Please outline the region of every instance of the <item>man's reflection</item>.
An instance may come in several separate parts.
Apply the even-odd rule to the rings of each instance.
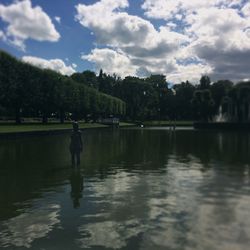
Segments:
[[[80,170],[78,169],[74,170],[73,169],[70,177],[71,191],[71,196],[73,203],[73,207],[76,208],[80,207],[80,198],[82,198],[83,184],[83,175],[82,175]]]

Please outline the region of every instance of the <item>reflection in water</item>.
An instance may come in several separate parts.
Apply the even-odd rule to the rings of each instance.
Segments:
[[[138,220],[127,220],[122,223],[115,221],[106,221],[94,223],[89,224],[80,226],[79,233],[83,236],[77,242],[81,248],[89,248],[92,246],[101,246],[105,248],[115,249],[119,249],[126,246],[129,239],[136,236],[143,231],[143,225],[140,225]]]
[[[73,203],[73,207],[76,208],[80,207],[80,198],[82,198],[83,184],[83,176],[78,168],[74,170],[73,169],[70,177],[71,191],[71,196]]]
[[[37,239],[45,237],[51,231],[52,231],[55,226],[60,222],[58,218],[59,213],[60,209],[60,205],[54,204],[46,204],[45,204],[38,207],[35,206],[22,212],[23,213],[6,221],[2,224],[0,228],[2,229],[0,235],[0,246],[5,247],[9,246],[22,247],[30,248],[33,241]],[[38,203],[43,204],[43,199]]]
[[[89,212],[85,212],[78,230],[81,236],[76,242],[83,248],[100,247],[118,249],[122,248],[129,249],[221,249],[247,249],[250,242],[249,187],[234,186],[233,176],[226,176],[223,181],[216,179],[218,174],[212,170],[205,172],[200,171],[203,165],[191,162],[179,164],[173,157],[165,167],[168,171],[164,173],[157,173],[135,174],[128,178],[129,174],[121,169],[119,173],[101,182],[88,183],[88,195],[86,199]],[[140,245],[135,248],[135,242]],[[123,182],[119,185],[122,176]]]
[[[46,137],[38,141],[31,139],[0,142],[0,204],[6,204],[0,207],[0,247],[14,250],[20,247],[34,249],[48,249],[55,245],[60,249],[161,249],[248,250],[250,243],[250,216],[249,212],[250,202],[250,133],[182,130],[177,130],[173,133],[167,129],[148,129],[102,130],[91,131],[84,135],[85,153],[79,168],[72,170],[68,163],[68,136],[61,136],[56,140]],[[51,196],[53,190],[52,200],[47,198]],[[84,170],[84,189],[83,186],[83,175]]]

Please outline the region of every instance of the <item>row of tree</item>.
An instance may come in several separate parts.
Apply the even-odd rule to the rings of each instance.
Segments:
[[[47,69],[41,69],[16,59],[4,51],[0,51],[0,116],[15,116],[16,122],[20,124],[22,116],[29,117],[41,117],[44,124],[50,116],[58,117],[62,123],[66,117],[70,115],[72,119],[81,119],[91,115],[94,120],[99,116],[118,115],[125,115],[125,103],[120,99],[101,92],[84,84],[77,82],[73,78],[62,75],[54,71]]]
[[[197,120],[210,121],[217,114],[220,107],[222,107],[223,112],[227,112],[229,108],[229,101],[237,104],[239,109],[237,113],[240,117],[241,99],[246,103],[250,96],[243,93],[250,93],[250,82],[246,82],[235,84],[228,80],[222,80],[212,83],[207,75],[201,77],[199,84],[193,84],[188,81],[173,85],[168,84],[164,75],[152,75],[146,78],[133,77],[128,76],[123,79],[114,75],[108,75],[101,70],[97,76],[94,72],[88,70],[81,73],[75,73],[68,77],[47,69],[40,69],[18,60],[1,50],[0,55],[0,114],[15,114],[17,122],[20,122],[20,116],[42,117],[44,122],[53,115],[58,117],[63,122],[67,114],[72,114],[73,119],[86,118],[90,116],[94,119],[111,115],[117,115],[121,116],[125,119],[134,121],[153,120]]]
[[[126,103],[126,117],[131,120],[148,120],[152,119],[157,120],[161,119],[166,120],[201,120],[206,121],[213,120],[218,113],[221,106],[223,112],[228,112],[229,100],[240,103],[241,97],[246,88],[250,89],[250,82],[246,82],[235,84],[228,80],[222,80],[212,83],[209,77],[205,75],[201,77],[199,84],[193,84],[188,81],[173,85],[168,84],[164,75],[152,75],[146,78],[133,77],[129,76],[124,78],[123,80],[115,75],[111,76],[103,73],[102,69],[97,77],[94,72],[89,71],[85,71],[81,73],[75,73],[70,77],[79,82],[121,99]]]

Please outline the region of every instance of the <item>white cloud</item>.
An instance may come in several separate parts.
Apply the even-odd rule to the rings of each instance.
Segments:
[[[54,59],[48,60],[36,57],[30,56],[24,56],[22,59],[23,61],[31,64],[44,69],[47,68],[58,72],[64,75],[70,75],[74,73],[76,71],[70,66],[66,66],[64,62],[60,59]]]
[[[180,18],[179,13],[183,13],[185,11],[196,8],[205,7],[210,4],[207,2],[211,2],[211,0],[209,1],[192,0],[188,1],[184,0],[145,0],[141,8],[145,10],[145,15],[151,18],[167,19],[165,20],[172,19],[175,15],[179,15],[176,17]]]
[[[189,80],[191,82],[195,84],[198,83],[202,75],[209,75],[212,73],[213,69],[209,64],[195,63],[197,64],[191,63],[193,64],[182,65],[176,64],[176,70],[167,75],[167,81],[168,81],[176,83],[180,83],[183,81]]]
[[[0,30],[0,39],[4,41],[6,40],[6,37],[3,31]]]
[[[222,9],[212,8],[206,9],[202,8],[202,9],[197,10],[195,14],[189,15],[186,19],[187,24],[191,26],[187,30],[187,32],[195,34],[198,39],[205,38],[208,40],[227,40],[227,46],[231,46],[233,42],[233,46],[238,44],[239,41],[240,45],[238,46],[248,47],[249,42],[244,43],[245,36],[244,31],[250,24],[247,20],[241,17],[235,9]]]
[[[145,40],[150,32],[154,29],[153,25],[137,16],[133,16],[129,15],[125,12],[118,11],[118,8],[122,8],[127,6],[127,1],[111,1],[103,0],[92,5],[79,4],[76,6],[77,12],[76,20],[77,20],[85,27],[92,29],[97,38],[99,43],[108,44],[115,46],[118,46],[124,44],[133,44],[141,42]]]
[[[151,74],[162,74],[166,75],[166,79],[171,82],[178,83],[188,80],[193,83],[197,83],[201,76],[205,74],[209,74],[209,75],[213,72],[213,68],[209,64],[205,62],[197,62],[194,57],[193,61],[195,62],[185,63],[185,60],[181,62],[174,58],[171,59],[163,58],[151,60],[150,59],[140,58],[142,59],[136,59],[132,60],[133,64],[138,66],[137,75],[142,75],[147,76]]]
[[[249,64],[250,46],[249,26],[250,22],[246,19],[239,15],[238,11],[235,9],[227,9],[209,8],[207,9],[200,9],[194,14],[189,15],[186,19],[190,26],[187,30],[188,33],[193,34],[195,38],[190,47],[192,53],[205,62],[211,65],[213,68],[212,76],[217,79],[229,79],[237,81],[249,77],[249,72],[246,66]]]
[[[88,55],[83,56],[82,58],[94,63],[98,71],[101,67],[106,72],[111,73],[115,73],[121,76],[150,74],[150,72],[166,73],[174,68],[173,58],[183,45],[189,42],[188,36],[173,31],[167,26],[163,26],[156,30],[154,26],[148,21],[140,17],[130,15],[120,9],[127,6],[124,1],[119,1],[114,4],[107,5],[107,1],[103,0],[92,5],[86,5],[80,4],[76,6],[78,12],[76,19],[84,26],[94,31],[98,43],[108,45],[110,48],[100,49],[95,49]]]
[[[60,25],[61,21],[61,17],[57,16],[55,16],[54,18]]]
[[[175,29],[183,30],[185,35],[190,37],[190,42],[176,53],[176,58],[181,59],[195,58],[203,64],[195,64],[200,67],[194,70],[195,74],[203,71],[202,65],[207,65],[211,76],[217,79],[228,78],[236,81],[250,76],[246,66],[249,64],[250,42],[250,4],[240,0],[214,0],[206,1],[194,0],[190,1],[182,0],[145,0],[142,7],[145,11],[146,16],[151,18],[166,19],[173,27],[172,22],[178,26]],[[182,70],[187,76],[190,75],[188,68],[184,67]],[[183,67],[177,64],[178,68]],[[192,68],[192,65],[186,65]]]
[[[248,3],[244,6],[243,7],[241,10],[245,17],[246,17],[250,18],[250,2]]]
[[[130,75],[136,75],[136,71],[138,67],[134,65],[132,65],[130,58],[124,54],[125,53],[115,51],[107,48],[103,49],[93,49],[89,55],[84,55],[83,54],[82,59],[95,63],[97,72],[101,69],[102,69],[107,73],[111,74],[115,73],[123,77]]]
[[[196,82],[203,74],[209,74],[214,77],[225,78],[234,75],[234,79],[247,78],[248,71],[244,65],[247,59],[243,52],[248,52],[250,48],[250,18],[246,18],[249,5],[240,0],[212,0],[208,1],[192,0],[145,0],[142,6],[147,17],[163,19],[167,22],[165,26],[155,27],[150,21],[138,16],[127,14],[126,9],[130,4],[125,0],[101,0],[91,5],[79,4],[75,7],[77,11],[76,20],[84,27],[90,29],[96,38],[96,45],[103,49],[93,49],[89,54],[81,58],[96,64],[97,71],[101,68],[108,73],[116,73],[122,76],[130,75],[145,76],[151,74],[165,74],[169,80],[178,82],[188,80]],[[218,60],[214,60],[210,55],[214,55]],[[234,63],[228,64],[232,59]]]
[[[200,8],[208,8],[213,7],[225,9],[226,8],[230,8],[234,6],[241,6],[242,4],[242,0],[208,0],[210,1],[193,0],[145,0],[143,4],[142,5],[142,9],[146,10],[145,11],[145,15],[148,17],[152,18],[156,18],[168,20],[173,18],[175,16],[178,20],[180,17],[180,13],[183,17],[186,15],[188,15]]]
[[[115,73],[120,76],[123,77],[130,75],[131,76],[147,76],[151,74],[163,74],[167,75],[167,80],[173,82],[179,83],[183,81],[189,80],[194,83],[197,83],[201,76],[205,74],[209,74],[212,72],[212,68],[207,64],[201,63],[185,65],[176,63],[178,62],[173,59],[169,60],[165,59],[158,59],[152,60],[145,58],[131,58],[127,55],[120,51],[116,51],[109,49],[93,49],[89,55],[82,56],[82,60],[88,60],[96,65],[96,72],[102,69],[107,73],[111,74]]]
[[[126,0],[102,0],[92,5],[78,4],[76,7],[77,11],[76,20],[80,21],[81,24],[86,27],[90,27],[88,26],[94,27],[100,24],[103,26],[107,25],[98,18],[102,16],[104,20],[112,19],[114,15],[113,11],[116,10],[123,9],[129,6],[128,1]]]
[[[116,47],[122,47],[135,46],[150,50],[150,49],[157,50],[158,45],[160,47],[165,46],[168,51],[172,45],[174,45],[172,49],[176,49],[176,43],[181,43],[188,38],[183,35],[173,32],[172,32],[165,27],[160,28],[158,32],[150,22],[140,17],[131,15],[125,12],[120,11],[120,9],[127,6],[125,1],[107,1],[103,0],[92,5],[79,4],[76,7],[78,13],[76,18],[83,26],[93,30],[99,44],[105,44]],[[112,5],[108,2],[112,2],[117,3]]]
[[[59,40],[60,34],[56,30],[49,16],[39,6],[33,7],[30,0],[25,0],[21,1],[15,1],[14,3],[7,6],[0,4],[0,16],[2,20],[8,23],[5,34],[9,41],[15,45],[23,49],[25,48],[25,40],[29,39],[33,39],[39,41],[46,41],[55,42]]]
[[[107,1],[101,1],[91,5],[78,4],[77,8],[78,14],[76,18],[82,25],[94,31],[98,42],[102,44],[108,44],[112,49],[108,48],[102,49],[93,49],[89,55],[82,56],[82,59],[95,63],[97,72],[101,68],[108,73],[115,73],[123,77],[129,75],[134,75],[145,76],[151,74],[166,74],[171,81],[174,80],[179,81],[186,80],[185,76],[195,80],[202,74],[209,71],[209,67],[202,64],[193,65],[186,67],[177,64],[177,59],[181,58],[185,59],[191,52],[185,51],[185,47],[191,40],[188,36],[171,30],[171,27],[177,26],[173,23],[167,26],[161,26],[158,30],[148,21],[139,17],[130,15],[118,9],[119,5],[106,5]],[[196,74],[190,72],[195,69],[198,70]],[[178,18],[182,18],[180,14]],[[122,6],[127,8],[127,5]]]
[[[206,1],[194,0],[190,1],[182,0],[146,0],[142,6],[146,10],[145,14],[151,17],[158,18],[172,19],[174,18],[178,20],[169,22],[170,26],[174,27],[174,23],[180,30],[180,26],[177,21],[182,19],[182,28],[185,27],[184,31],[187,36],[194,41],[201,40],[207,40],[210,44],[219,41],[225,41],[226,48],[230,49],[234,47],[242,48],[249,47],[249,41],[245,30],[250,27],[250,19],[243,18],[239,13],[239,9],[235,8],[229,8],[232,6],[244,6],[241,12],[246,13],[250,8],[250,4],[243,5],[241,0],[214,0]]]

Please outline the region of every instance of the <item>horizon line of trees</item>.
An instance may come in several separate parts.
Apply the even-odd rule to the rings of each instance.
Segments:
[[[188,81],[171,86],[166,80],[166,76],[162,75],[154,75],[144,78],[129,76],[122,79],[115,74],[111,75],[104,73],[101,69],[98,75],[90,70],[83,71],[82,73],[75,73],[70,76],[65,76],[48,69],[41,69],[18,60],[5,52],[0,51],[0,114],[15,114],[17,122],[20,122],[20,116],[37,117],[42,117],[43,122],[53,115],[57,117],[63,122],[68,113],[72,114],[73,119],[87,119],[90,115],[94,121],[99,117],[106,117],[110,115],[117,115],[128,121],[161,120],[194,120],[211,121],[217,115],[220,109],[224,113],[228,112],[230,103],[235,102],[239,112],[236,113],[240,115],[241,99],[245,102],[250,101],[250,89],[250,82],[242,82],[235,84],[229,80],[222,80],[212,83],[208,75],[202,75],[199,84],[193,84]]]
[[[123,116],[126,110],[125,103],[120,99],[101,92],[84,84],[80,83],[69,77],[48,69],[42,69],[19,60],[4,51],[0,51],[0,116],[15,117],[16,123],[21,123],[21,117],[37,117],[41,118],[43,123],[47,123],[49,117],[57,117],[62,124],[66,118],[70,118],[74,120],[83,119],[88,120],[88,116],[95,121],[100,116],[105,117],[110,115]]]
[[[188,81],[171,86],[166,80],[166,76],[162,75],[153,75],[143,78],[128,76],[123,79],[115,75],[109,75],[100,70],[98,75],[88,70],[81,73],[75,73],[71,76],[74,80],[87,85],[98,90],[121,99],[126,103],[126,118],[133,121],[156,120],[181,120],[212,121],[219,112],[228,113],[230,102],[236,103],[236,107],[239,111],[237,121],[241,121],[242,111],[240,113],[241,101],[244,92],[250,93],[250,82],[240,82],[236,84],[229,80],[219,80],[212,83],[208,75],[201,76],[199,84],[193,84]],[[250,95],[244,95],[244,103],[248,99],[250,104]]]

